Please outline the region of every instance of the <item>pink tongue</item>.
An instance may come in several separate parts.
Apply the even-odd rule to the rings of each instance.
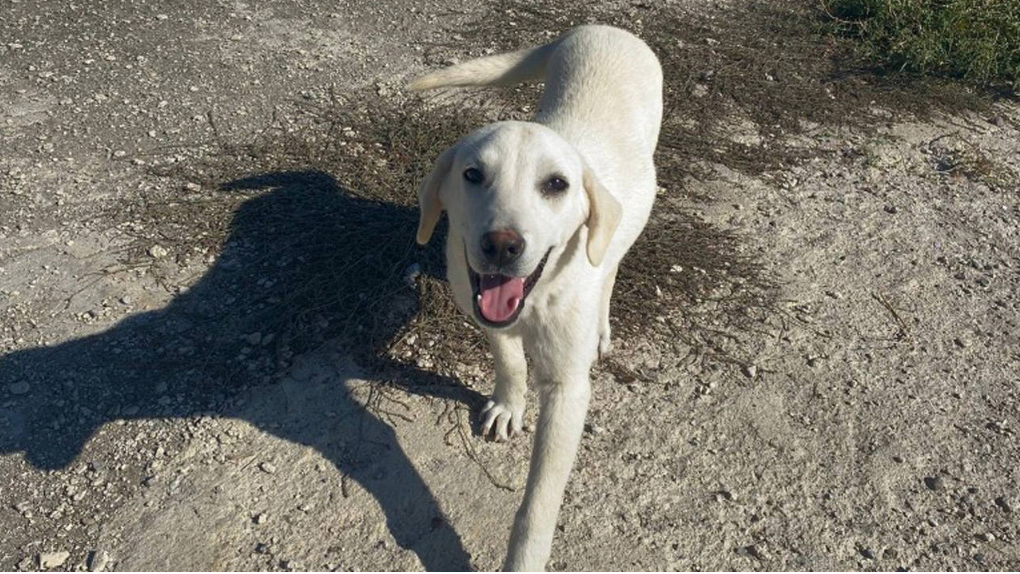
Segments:
[[[524,278],[517,278],[500,275],[482,275],[480,279],[480,299],[478,303],[479,310],[485,319],[494,322],[503,322],[510,318],[518,308],[523,297],[524,285]]]

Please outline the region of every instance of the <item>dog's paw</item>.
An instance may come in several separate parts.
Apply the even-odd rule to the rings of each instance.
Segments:
[[[496,442],[504,442],[513,436],[522,433],[524,410],[524,404],[516,405],[509,402],[490,400],[483,409],[481,415],[481,433],[484,438],[491,435]]]

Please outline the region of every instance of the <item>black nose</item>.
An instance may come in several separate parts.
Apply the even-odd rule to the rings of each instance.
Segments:
[[[512,229],[485,233],[480,241],[483,254],[491,264],[502,267],[511,263],[518,259],[525,249],[525,239]]]

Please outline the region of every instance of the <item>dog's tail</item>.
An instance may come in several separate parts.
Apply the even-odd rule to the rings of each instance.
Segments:
[[[418,91],[446,87],[481,86],[505,86],[543,79],[545,77],[547,64],[558,43],[554,42],[539,47],[484,57],[464,62],[415,78],[406,88],[412,91]]]

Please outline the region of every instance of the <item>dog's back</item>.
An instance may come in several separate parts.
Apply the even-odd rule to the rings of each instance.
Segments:
[[[616,137],[625,136],[649,155],[654,151],[662,116],[662,72],[657,58],[648,46],[633,34],[618,28],[600,25],[587,25],[572,29],[552,43],[533,48],[475,59],[424,75],[412,81],[407,87],[414,91],[450,87],[479,86],[502,86],[545,79],[546,86],[535,120],[567,135],[591,125],[623,127],[626,132],[609,134]]]

